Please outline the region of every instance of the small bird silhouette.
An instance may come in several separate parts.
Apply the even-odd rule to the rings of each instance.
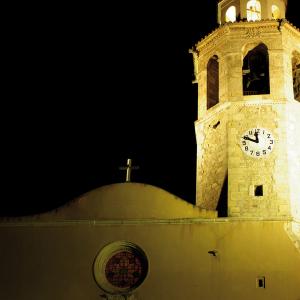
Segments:
[[[212,250],[208,251],[208,253],[214,256],[218,255],[217,254],[217,251],[215,250]]]

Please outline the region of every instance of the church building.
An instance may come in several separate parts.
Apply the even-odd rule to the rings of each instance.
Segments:
[[[103,299],[152,300],[195,299],[216,300],[300,300],[300,31],[285,19],[287,0],[220,0],[218,4],[218,21],[220,26],[197,43],[190,50],[194,64],[194,82],[198,87],[198,119],[194,122],[197,144],[196,199],[193,205],[155,186],[130,182],[131,160],[127,164],[127,182],[100,187],[85,194],[56,210],[32,216],[0,219],[0,262],[0,300],[96,300]]]

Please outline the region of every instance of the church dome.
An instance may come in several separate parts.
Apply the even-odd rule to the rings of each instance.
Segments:
[[[41,221],[54,220],[108,220],[145,219],[158,219],[195,218],[212,218],[216,217],[216,211],[208,211],[195,206],[160,188],[150,185],[145,184],[128,182],[129,183],[121,183],[113,184],[101,187],[86,193],[63,206],[53,211],[35,216],[34,218]]]

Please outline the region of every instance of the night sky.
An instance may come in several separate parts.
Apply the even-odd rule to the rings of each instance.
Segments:
[[[218,26],[216,0],[201,0],[169,5],[143,1],[138,4],[128,2],[97,4],[48,5],[21,8],[11,11],[4,29],[3,45],[5,53],[2,57],[4,70],[1,110],[1,164],[2,188],[0,208],[0,216],[18,216],[38,213],[53,209],[92,189],[108,184],[125,181],[125,172],[118,169],[124,166],[127,158],[133,158],[133,164],[140,168],[132,174],[132,181],[150,184],[160,187],[192,203],[195,199],[196,161],[196,143],[193,123],[197,118],[197,86],[193,83],[193,69],[192,56],[187,51],[199,40]],[[296,1],[289,0],[287,19],[299,27],[300,23],[296,8]]]

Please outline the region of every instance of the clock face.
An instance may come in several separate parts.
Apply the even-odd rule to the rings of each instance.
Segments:
[[[251,128],[244,132],[241,136],[240,141],[240,145],[243,152],[251,157],[256,158],[262,158],[267,156],[272,152],[275,142],[274,136],[271,132],[264,128],[260,128],[258,127],[256,128]]]

